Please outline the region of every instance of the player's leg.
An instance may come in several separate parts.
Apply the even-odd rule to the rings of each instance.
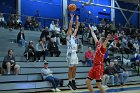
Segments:
[[[69,82],[67,86],[72,90],[76,90],[75,89],[72,83],[72,78],[73,66],[69,66],[68,73],[68,78]]]
[[[76,65],[74,65],[72,69],[73,70],[72,73],[72,82],[74,86],[75,89],[77,89],[75,81],[76,73]]]
[[[87,76],[86,82],[87,88],[88,86],[89,93],[94,93],[93,86],[91,84],[92,79],[88,77]]]
[[[104,89],[101,84],[101,80],[96,80],[96,84],[99,89],[101,93],[106,93]]]

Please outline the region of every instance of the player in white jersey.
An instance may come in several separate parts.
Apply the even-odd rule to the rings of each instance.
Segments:
[[[69,69],[68,70],[68,81],[69,79],[68,87],[73,90],[76,90],[77,88],[75,82],[76,70],[76,66],[78,63],[78,59],[76,51],[77,51],[77,44],[76,40],[77,42],[76,37],[78,29],[79,18],[80,17],[76,16],[76,24],[75,29],[72,28],[73,18],[74,18],[74,14],[70,14],[71,17],[68,30],[67,33],[67,39],[66,37],[67,41],[67,61]]]

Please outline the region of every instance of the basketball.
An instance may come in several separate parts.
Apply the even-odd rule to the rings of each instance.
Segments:
[[[68,10],[71,12],[74,12],[76,9],[76,5],[75,4],[71,4],[68,6]]]

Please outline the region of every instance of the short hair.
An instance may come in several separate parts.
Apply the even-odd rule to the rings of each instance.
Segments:
[[[105,37],[101,37],[101,41],[103,42],[107,39]]]

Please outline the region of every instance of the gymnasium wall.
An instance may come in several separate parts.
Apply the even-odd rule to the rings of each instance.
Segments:
[[[99,21],[100,21],[104,18],[108,19],[109,21],[111,18],[111,10],[112,9],[103,7],[95,6],[82,6],[82,4],[77,2],[73,2],[72,0],[68,0],[68,4],[72,3],[76,4],[77,8],[77,11],[76,9],[75,13],[80,16],[80,20],[81,22],[85,22],[88,23],[86,22],[93,23],[99,23]],[[107,5],[111,6],[109,5],[111,5],[111,1],[109,0],[93,0],[94,2],[93,3]],[[91,11],[91,13],[89,16],[88,11]],[[86,1],[86,2],[89,0],[83,0],[81,1]],[[103,9],[106,9],[106,11],[103,11]]]
[[[16,0],[0,0],[0,12],[5,13],[16,13]],[[8,15],[4,15],[5,19],[7,20],[8,19]]]
[[[34,0],[21,0],[21,14],[27,15],[34,16],[36,12],[36,10],[38,10],[40,14],[40,16],[47,18],[54,18],[52,19],[56,18],[60,20],[60,26],[62,23],[61,19],[62,21],[62,0],[36,0],[36,1]],[[43,20],[41,21],[47,25],[49,25],[52,20]],[[41,1],[39,2],[35,2],[37,1]]]
[[[127,19],[129,19],[130,16],[133,15],[130,21],[130,24],[133,24],[134,27],[138,26],[138,20],[139,22],[138,15],[137,13],[132,14],[134,13],[128,12],[125,11],[124,13]],[[115,17],[116,15],[115,20],[116,24],[122,23],[120,24],[124,25],[126,24],[126,21],[123,16],[121,12],[119,11],[121,10],[116,10],[115,13]],[[118,3],[122,9],[123,8],[133,10],[135,10],[137,6],[138,5],[135,5],[131,3],[132,4],[120,1],[118,1]]]
[[[21,0],[21,14],[23,15],[27,15],[34,16],[37,9],[38,10],[39,10],[41,16],[45,17],[46,18],[56,18],[60,19],[60,25],[62,25],[62,21],[63,13],[62,9],[63,7],[62,2],[63,0],[29,0]],[[98,23],[102,20],[101,19],[105,18],[109,20],[111,19],[111,10],[112,9],[103,7],[95,6],[82,6],[82,4],[77,2],[73,2],[72,0],[68,0],[68,6],[71,3],[73,3],[77,5],[77,9],[74,13],[80,16],[80,20],[81,22]],[[0,0],[0,12],[9,13],[16,13],[16,0]],[[126,22],[119,9],[115,11],[116,16],[115,18],[116,24],[122,23],[120,24],[125,25]],[[121,1],[118,1],[119,5],[123,8],[135,9],[136,7],[136,5],[133,5],[129,3],[125,3]],[[135,13],[130,21],[130,23],[134,25],[134,26],[138,26],[138,21],[139,21],[137,12]],[[95,4],[111,5],[111,0],[93,0]],[[42,20],[42,23],[46,25],[49,25],[51,21],[52,20],[45,20],[47,21]],[[126,17],[128,18],[131,14],[130,12],[125,12]],[[91,11],[91,15],[88,14],[88,11]],[[104,13],[103,9],[107,9],[106,10]],[[8,17],[9,16],[5,16],[7,20]],[[22,18],[22,21],[26,19],[24,18]],[[84,1],[89,1],[87,0],[81,0]],[[40,1],[41,2],[36,2],[36,1]],[[71,16],[67,17],[70,18],[70,17]],[[70,13],[69,11],[68,14]]]

